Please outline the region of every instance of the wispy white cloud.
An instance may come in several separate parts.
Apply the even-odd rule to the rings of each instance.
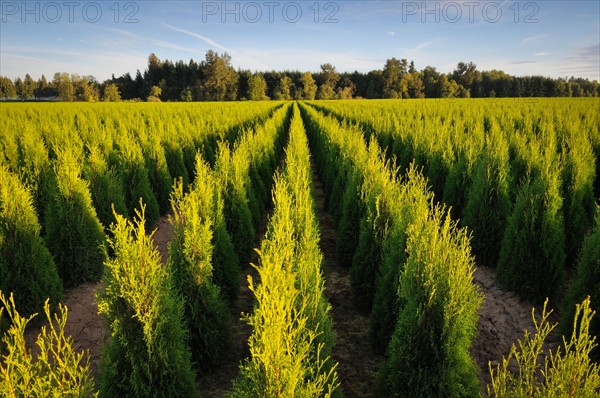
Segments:
[[[547,56],[551,54],[552,53],[546,52],[537,52],[533,54],[534,56],[541,57]]]
[[[547,36],[545,35],[542,34],[538,35],[527,37],[522,40],[522,43],[527,43],[539,40]]]
[[[232,60],[235,59],[248,67],[255,69],[271,69],[268,65],[233,49],[225,46],[206,36],[200,34],[173,26],[161,21],[162,25],[170,30],[184,34],[199,40],[209,45],[209,46],[226,52],[232,56]]]
[[[395,36],[396,32],[392,31],[388,31],[387,34],[392,37]]]

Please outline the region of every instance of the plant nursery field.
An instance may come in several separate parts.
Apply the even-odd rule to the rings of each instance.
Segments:
[[[599,339],[600,277],[600,105],[597,98],[522,98],[518,99],[459,99],[165,103],[3,103],[0,108],[0,396],[201,397],[600,397]]]

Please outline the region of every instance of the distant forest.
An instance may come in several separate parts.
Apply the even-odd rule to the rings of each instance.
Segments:
[[[479,71],[474,63],[460,62],[452,73],[440,73],[432,65],[416,71],[414,62],[395,58],[388,59],[382,69],[368,72],[339,73],[334,66],[328,63],[322,65],[319,72],[282,71],[252,72],[248,70],[236,70],[231,64],[231,58],[227,53],[221,54],[209,50],[202,62],[161,60],[154,54],[149,55],[147,68],[143,73],[138,70],[134,77],[130,73],[99,82],[92,76],[83,76],[57,72],[50,82],[43,75],[37,82],[28,75],[14,81],[6,77],[0,77],[0,99],[5,100],[118,101],[223,101],[246,100],[291,100],[374,98],[460,98],[523,97],[599,97],[599,81],[572,77],[555,79],[542,76],[512,76],[500,70]]]

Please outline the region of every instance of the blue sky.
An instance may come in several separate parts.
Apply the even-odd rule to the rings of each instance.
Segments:
[[[229,53],[236,68],[256,70],[302,70],[317,71],[322,63],[330,62],[340,71],[368,71],[382,68],[387,58],[393,57],[414,60],[418,70],[430,64],[443,72],[451,72],[459,61],[474,61],[480,70],[500,69],[515,75],[574,76],[600,80],[600,6],[598,1],[465,1],[291,1],[283,0],[249,1],[12,1],[0,0],[0,75],[14,78],[28,73],[37,79],[44,73],[50,80],[56,71],[92,75],[101,80],[146,68],[148,55],[153,52],[161,59],[201,61],[208,49]]]

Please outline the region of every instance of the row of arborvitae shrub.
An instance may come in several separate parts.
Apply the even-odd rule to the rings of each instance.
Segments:
[[[283,148],[291,110],[290,106],[283,106],[273,113],[272,117],[260,125],[257,125],[241,134],[232,150],[227,142],[219,142],[215,167],[219,180],[218,184],[223,193],[224,211],[227,229],[231,236],[238,257],[242,262],[250,258],[252,248],[254,244],[257,230],[263,217],[266,206],[269,200],[269,191],[273,173],[277,167]]]
[[[96,281],[100,278],[107,255],[105,228],[115,221],[113,210],[126,217],[139,211],[140,197],[146,205],[147,225],[154,225],[168,202],[174,176],[180,177],[185,187],[196,170],[187,171],[191,151],[198,148],[207,153],[217,151],[210,137],[222,135],[233,141],[241,129],[256,124],[273,112],[263,106],[258,114],[256,107],[231,107],[236,111],[225,114],[228,109],[215,105],[214,115],[209,114],[201,127],[193,137],[185,134],[180,143],[173,140],[173,136],[160,130],[164,125],[150,125],[149,119],[156,123],[162,120],[159,110],[138,114],[142,121],[132,119],[116,120],[111,111],[102,107],[74,115],[70,109],[59,107],[53,112],[48,108],[32,110],[30,117],[19,119],[23,124],[22,134],[18,137],[6,132],[0,137],[0,161],[3,165],[0,187],[3,192],[2,204],[4,213],[1,228],[0,247],[4,254],[0,260],[0,289],[15,293],[17,304],[26,315],[41,310],[44,299],[49,297],[52,305],[56,303],[63,286],[69,288],[88,281]],[[227,131],[208,131],[211,117],[216,120],[219,114]],[[41,122],[42,117],[57,118],[56,122],[43,129],[33,121]],[[11,118],[25,115],[17,112],[1,122],[11,126],[16,121]],[[235,297],[236,282],[230,282],[226,294]],[[60,280],[53,276],[57,270]]]
[[[372,335],[376,348],[387,349],[387,359],[381,370],[378,395],[384,397],[475,396],[479,390],[477,370],[470,355],[470,348],[475,336],[481,296],[473,283],[473,261],[466,232],[454,223],[445,209],[431,205],[431,194],[427,192],[425,180],[412,168],[404,180],[397,180],[395,166],[386,163],[376,142],[372,140],[367,144],[361,132],[350,126],[341,126],[336,119],[324,116],[303,105],[303,114],[307,122],[311,145],[326,188],[329,192],[330,208],[336,203],[343,204],[336,215],[341,248],[351,260],[350,273],[358,301],[365,310],[371,309]],[[343,242],[353,238],[358,235],[358,243]],[[339,178],[353,183],[338,183]]]
[[[386,156],[396,158],[403,173],[412,161],[422,169],[435,193],[435,200],[452,207],[452,215],[473,232],[472,247],[477,263],[498,268],[498,276],[504,287],[518,292],[522,297],[539,302],[561,290],[565,266],[574,267],[584,237],[593,226],[594,202],[599,198],[600,174],[596,168],[600,161],[600,133],[595,101],[541,99],[525,103],[510,100],[444,101],[410,102],[397,106],[392,102],[374,101],[367,107],[359,103],[342,105],[335,103],[315,105],[320,109],[334,114],[339,120],[356,122],[386,150]]]
[[[275,166],[278,142],[283,140],[282,128],[288,111],[281,109],[263,126],[247,131],[240,138],[234,151],[230,151],[227,142],[220,142],[214,171],[199,152],[196,157],[195,179],[187,192],[183,178],[176,182],[171,192],[173,236],[169,246],[169,256],[165,266],[161,266],[158,254],[145,234],[145,221],[142,212],[134,224],[127,222],[123,216],[115,214],[117,222],[111,229],[111,242],[115,257],[107,262],[108,270],[105,278],[106,292],[100,299],[100,311],[108,319],[112,336],[103,355],[101,394],[108,397],[127,396],[195,396],[194,371],[203,372],[214,368],[225,355],[230,343],[230,312],[227,304],[237,297],[239,286],[239,249],[228,234],[225,213],[227,206],[227,190],[231,187],[238,188],[246,200],[241,202],[248,211],[248,198],[259,199],[247,192],[253,187],[250,175],[250,169],[263,167],[264,162]],[[244,245],[252,244],[254,236],[249,234],[250,243],[243,241]],[[252,229],[252,219],[248,212],[248,223]],[[232,175],[240,179],[231,181]]]
[[[330,357],[334,339],[329,311],[330,307],[324,296],[324,283],[321,267],[324,260],[319,248],[319,234],[313,198],[309,151],[303,125],[295,105],[294,116],[291,123],[289,143],[286,150],[286,161],[282,171],[277,177],[273,194],[275,206],[266,235],[261,246],[258,270],[260,282],[248,281],[256,299],[254,313],[247,318],[254,331],[249,341],[251,357],[241,367],[241,375],[235,383],[232,397],[328,397],[337,395],[338,385],[335,362]]]

